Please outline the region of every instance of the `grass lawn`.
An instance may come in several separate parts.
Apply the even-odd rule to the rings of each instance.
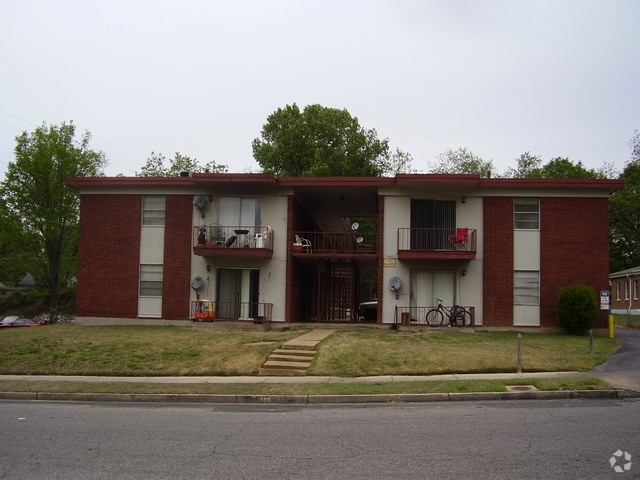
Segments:
[[[334,375],[351,376],[384,375],[415,375],[457,373],[492,373],[517,371],[517,332],[481,332],[473,333],[447,330],[440,332],[397,332],[381,330],[339,330],[323,341],[308,373],[312,375]],[[547,371],[589,371],[606,360],[619,346],[619,341],[606,337],[594,337],[594,359],[590,358],[589,336],[554,335],[535,333],[522,333],[522,372]]]
[[[87,327],[68,324],[37,327],[6,329],[0,330],[0,374],[86,375],[125,376],[217,376],[256,375],[270,352],[288,340],[302,334],[307,331],[267,332],[223,332],[186,327],[153,327],[131,326]]]
[[[630,328],[640,328],[640,315],[615,314],[614,317],[614,322],[616,326]]]
[[[83,327],[72,324],[64,324],[30,328],[3,329],[0,333],[0,374],[131,376],[233,376],[256,375],[269,354],[288,340],[303,334],[309,330],[257,332],[225,332],[189,327],[153,327],[131,326]],[[337,331],[322,342],[308,374],[340,376],[403,375],[426,375],[448,373],[473,373],[516,372],[517,334],[513,332],[466,332],[446,330],[435,332],[406,332],[383,329],[346,329]],[[589,390],[610,388],[598,378],[578,378],[499,380],[287,384],[166,384],[94,382],[28,381],[0,380],[0,391],[86,393],[158,393],[282,395],[319,395],[480,392],[506,391],[506,385],[533,384],[540,390]],[[589,337],[524,333],[522,337],[523,353],[523,372],[544,371],[588,371],[605,360],[619,345],[617,340],[597,336],[594,341],[594,359],[590,358]]]

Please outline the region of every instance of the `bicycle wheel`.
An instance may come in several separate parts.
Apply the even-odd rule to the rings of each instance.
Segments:
[[[461,308],[456,314],[456,322],[459,326],[464,327],[470,327],[472,322],[472,317],[470,312],[466,310]]]
[[[426,323],[430,326],[436,327],[441,325],[443,323],[444,319],[443,313],[438,309],[435,308],[428,311],[426,315]]]

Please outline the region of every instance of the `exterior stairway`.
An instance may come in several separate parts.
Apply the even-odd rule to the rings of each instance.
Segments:
[[[335,331],[328,329],[318,329],[291,340],[282,345],[282,347],[273,351],[269,356],[261,368],[259,374],[261,376],[304,376],[311,363],[316,352],[315,348],[322,340]]]

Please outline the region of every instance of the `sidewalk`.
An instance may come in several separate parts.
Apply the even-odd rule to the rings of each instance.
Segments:
[[[371,383],[394,382],[429,381],[508,379],[580,377],[596,376],[589,372],[533,372],[531,373],[464,374],[454,374],[419,376],[408,376],[398,375],[354,377],[320,376],[302,376],[298,377],[284,376],[228,376],[174,377],[116,377],[94,376],[55,376],[33,375],[0,375],[0,381],[59,381],[100,383],[101,382],[146,383],[171,384],[195,384],[199,383],[228,384],[253,384],[276,383],[288,384],[305,383]]]
[[[261,395],[239,394],[122,394],[100,393],[58,393],[0,392],[0,400],[29,400],[52,401],[162,403],[222,403],[285,404],[344,404],[367,403],[406,403],[460,401],[582,399],[618,399],[640,397],[640,393],[621,389],[568,391],[570,390],[540,391],[519,385],[511,391],[501,392],[402,394],[314,395]],[[464,380],[557,378],[594,376],[592,372],[552,372],[548,373],[524,373],[480,374],[416,376],[378,376],[350,378],[325,376],[321,377],[275,377],[271,376],[249,377],[130,377],[2,375],[0,380],[91,382],[112,382],[182,384],[213,383],[224,384],[259,384],[328,383],[440,381]]]

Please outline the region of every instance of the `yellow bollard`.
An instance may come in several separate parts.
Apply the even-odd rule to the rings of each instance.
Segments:
[[[609,314],[608,319],[608,328],[609,338],[614,338],[614,316],[611,314]]]

